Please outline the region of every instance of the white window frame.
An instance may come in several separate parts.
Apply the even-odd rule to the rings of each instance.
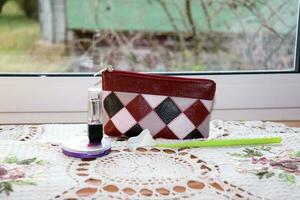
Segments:
[[[99,77],[0,77],[0,124],[44,123],[84,123],[86,120],[87,104],[87,89],[94,86],[99,81]],[[199,76],[215,80],[217,84],[217,90],[212,115],[212,119],[233,120],[300,120],[300,73],[292,74],[254,74],[232,75],[199,75]]]
[[[86,76],[66,77],[60,76],[56,77],[50,76],[27,77],[21,76],[2,76],[0,79],[0,124],[50,123],[85,123],[87,112],[87,92],[88,88],[93,87],[99,82],[99,77]],[[263,73],[257,74],[196,75],[198,77],[213,79],[217,85],[217,89],[212,114],[212,119],[233,120],[300,120],[300,73]],[[299,69],[300,42],[298,41],[296,45],[295,55],[295,66]],[[298,30],[297,36],[299,36],[299,27]]]

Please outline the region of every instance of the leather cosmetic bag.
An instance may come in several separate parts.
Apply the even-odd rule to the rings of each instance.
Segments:
[[[131,72],[115,70],[111,68],[108,68],[102,72],[103,102],[103,119],[104,133],[110,136],[125,136],[130,137],[138,135],[144,129],[149,129],[154,138],[181,139],[206,138],[209,136],[209,125],[211,108],[216,88],[215,82],[207,79],[185,78]]]

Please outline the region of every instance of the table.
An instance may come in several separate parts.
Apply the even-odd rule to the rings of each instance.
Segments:
[[[230,138],[253,137],[280,136],[284,139],[281,145],[190,149],[174,149],[140,148],[133,150],[127,149],[127,141],[119,141],[112,139],[112,153],[102,158],[94,159],[78,159],[68,157],[62,154],[59,144],[68,138],[81,135],[86,135],[86,125],[82,124],[9,125],[0,126],[0,192],[0,199],[137,199],[257,199],[300,199],[300,128],[291,128],[279,123],[252,121],[224,121],[216,120],[211,122],[211,138]]]

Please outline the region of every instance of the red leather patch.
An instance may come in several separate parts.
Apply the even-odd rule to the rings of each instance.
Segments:
[[[197,128],[203,121],[207,116],[209,113],[209,112],[200,100],[197,100],[192,106],[187,109],[184,113],[191,121]]]
[[[158,138],[173,139],[178,139],[178,137],[167,127],[166,127],[163,129],[158,133],[154,136],[154,138]]]
[[[137,121],[139,121],[149,113],[153,110],[151,108],[150,106],[141,95],[139,95],[131,101],[126,107],[127,109],[135,119]]]
[[[114,125],[110,119],[108,122],[104,127],[104,131],[107,135],[117,137],[122,135],[122,134]]]
[[[185,78],[170,76],[166,76],[128,72],[115,70],[111,72],[107,71],[102,73],[102,82],[103,90],[114,91],[127,92],[143,94],[149,94],[169,96],[182,97],[195,98],[199,99],[212,100],[214,97],[216,86],[215,82],[207,79]]]

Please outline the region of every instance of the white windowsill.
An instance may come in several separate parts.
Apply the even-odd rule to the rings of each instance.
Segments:
[[[23,123],[78,123],[86,121],[87,99],[87,88],[91,87],[98,82],[99,78],[89,77],[1,77],[0,82],[0,124]],[[209,78],[215,80],[217,84],[217,89],[212,117],[213,119],[234,120],[300,120],[300,74],[250,74],[248,75],[208,75],[200,77]]]

